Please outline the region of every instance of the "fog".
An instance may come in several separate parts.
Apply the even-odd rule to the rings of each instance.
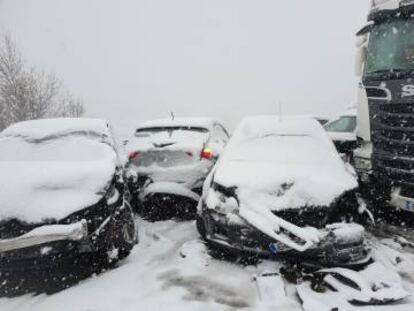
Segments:
[[[365,20],[368,8],[368,0],[329,1],[325,0],[304,1],[300,0],[278,1],[272,0],[34,0],[0,0],[0,29],[13,35],[27,60],[38,67],[53,71],[63,80],[70,91],[84,98],[88,116],[108,118],[126,133],[133,126],[147,119],[169,116],[171,110],[177,115],[205,115],[218,117],[232,128],[244,114],[278,113],[294,113],[331,115],[339,112],[354,100],[357,80],[354,75],[355,33]]]

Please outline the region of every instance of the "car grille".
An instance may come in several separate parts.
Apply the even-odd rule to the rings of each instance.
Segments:
[[[372,116],[373,120],[372,139],[374,146],[373,164],[376,172],[378,172],[379,177],[388,181],[393,185],[407,187],[414,187],[414,104],[385,103],[376,105]]]
[[[328,208],[314,207],[304,207],[306,208],[284,210],[282,211],[276,211],[272,213],[277,216],[289,222],[301,227],[308,226],[314,227],[320,229],[324,228],[328,221],[329,217]]]

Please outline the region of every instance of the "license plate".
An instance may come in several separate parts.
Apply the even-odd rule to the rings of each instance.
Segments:
[[[401,207],[402,209],[407,211],[414,212],[414,203],[410,201],[406,200],[403,200],[400,205],[400,209]]]

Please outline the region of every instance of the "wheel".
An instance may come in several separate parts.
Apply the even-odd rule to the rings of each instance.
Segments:
[[[197,214],[196,217],[196,226],[199,233],[202,239],[205,240],[206,238],[206,229],[204,221],[202,217],[203,216],[201,216]]]
[[[115,214],[112,221],[111,226],[109,233],[109,239],[107,248],[106,255],[110,263],[126,258],[130,253],[135,244],[137,244],[137,240],[138,240],[136,232],[134,216],[132,210],[130,206],[127,202],[124,202],[124,206],[119,209]]]

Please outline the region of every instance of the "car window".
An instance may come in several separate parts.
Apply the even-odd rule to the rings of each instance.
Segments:
[[[343,116],[338,119],[331,122],[325,125],[325,129],[329,132],[336,132],[351,133],[355,131],[356,127],[356,117],[354,116]]]
[[[212,143],[216,144],[222,148],[224,148],[226,145],[229,139],[227,132],[220,124],[216,123],[213,130],[212,137]]]

